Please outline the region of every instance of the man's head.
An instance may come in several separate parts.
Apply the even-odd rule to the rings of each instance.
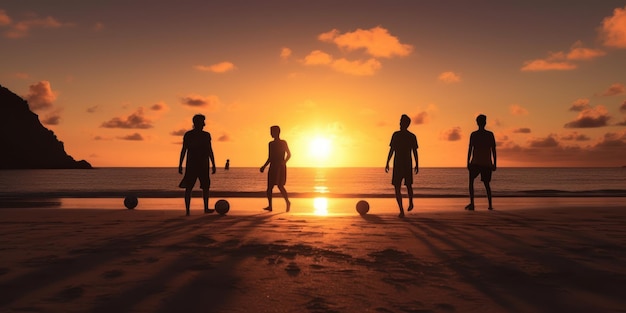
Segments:
[[[201,114],[196,114],[192,119],[194,127],[195,128],[203,128],[205,125],[205,116]]]
[[[477,125],[482,128],[483,127],[485,127],[486,123],[486,121],[487,117],[485,115],[481,114],[476,117],[476,119]]]
[[[280,132],[281,131],[279,126],[275,125],[273,126],[271,126],[270,129],[271,136],[274,138],[279,138]]]
[[[409,116],[405,114],[404,113],[401,117],[400,122],[400,128],[403,129],[408,129],[409,126],[411,122],[411,120]]]

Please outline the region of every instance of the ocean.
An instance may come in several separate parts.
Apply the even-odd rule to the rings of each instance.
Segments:
[[[90,170],[0,170],[0,199],[19,198],[103,198],[122,197],[131,194],[147,198],[180,198],[182,191],[178,186],[181,177],[176,168],[98,168]],[[494,197],[626,197],[626,168],[499,168],[493,175],[491,185]],[[286,187],[291,197],[309,198],[319,196],[334,198],[390,198],[394,196],[390,173],[385,173],[383,168],[295,168],[289,168]],[[265,198],[266,173],[260,173],[258,168],[231,168],[230,170],[218,169],[217,173],[211,176],[211,196],[241,198]],[[466,197],[468,180],[467,168],[422,168],[414,178],[414,192],[416,197]],[[474,183],[477,196],[484,196],[484,187],[478,177]],[[194,196],[201,194],[197,183]]]

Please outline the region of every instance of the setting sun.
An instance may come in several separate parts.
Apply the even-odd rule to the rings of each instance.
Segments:
[[[332,151],[331,142],[328,138],[316,137],[310,143],[310,152],[311,156],[320,159],[324,159],[322,160],[328,159]]]

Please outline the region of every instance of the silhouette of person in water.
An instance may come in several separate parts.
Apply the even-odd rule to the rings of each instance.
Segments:
[[[492,175],[492,171],[496,171],[496,147],[494,133],[485,129],[487,116],[479,114],[476,119],[479,129],[473,132],[470,137],[467,161],[467,167],[469,171],[469,189],[470,203],[464,208],[468,210],[474,210],[474,179],[480,174],[483,182],[485,186],[489,205],[488,209],[493,211],[492,202],[492,197],[490,183]]]
[[[414,171],[416,175],[419,172],[418,145],[416,136],[407,130],[412,120],[405,114],[400,118],[400,130],[393,133],[390,144],[385,171],[389,172],[389,162],[395,153],[393,168],[392,183],[395,189],[395,193],[400,212],[399,217],[404,217],[404,211],[402,201],[401,186],[403,179],[407,190],[409,201],[409,205],[406,211],[410,211],[414,208],[413,199],[413,178],[412,155],[415,160],[415,166]]]
[[[268,206],[263,210],[272,211],[272,191],[274,186],[277,186],[286,202],[286,211],[289,212],[291,203],[288,199],[288,195],[284,186],[286,182],[286,162],[290,159],[291,155],[287,142],[280,139],[280,126],[271,126],[270,133],[274,140],[269,142],[268,147],[268,158],[264,165],[259,169],[262,174],[268,165],[270,166],[267,179],[267,188],[266,193],[268,201]]]
[[[212,146],[210,133],[203,131],[205,124],[205,115],[198,114],[193,117],[193,129],[184,134],[182,147],[180,155],[179,168],[178,170],[181,175],[183,172],[182,164],[186,154],[186,165],[185,174],[179,185],[180,188],[185,188],[185,199],[186,215],[190,215],[190,205],[192,190],[197,180],[200,180],[200,186],[203,192],[204,210],[205,214],[214,212],[208,208],[210,180],[209,173],[209,167],[212,163],[212,174],[216,174],[216,168]]]
[[[225,170],[229,170],[230,166],[230,160],[228,159],[227,158],[225,166]]]

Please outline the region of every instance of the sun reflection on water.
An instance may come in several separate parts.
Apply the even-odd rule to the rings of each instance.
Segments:
[[[320,216],[327,216],[328,214],[328,199],[324,197],[317,197],[313,199],[314,214]]]

